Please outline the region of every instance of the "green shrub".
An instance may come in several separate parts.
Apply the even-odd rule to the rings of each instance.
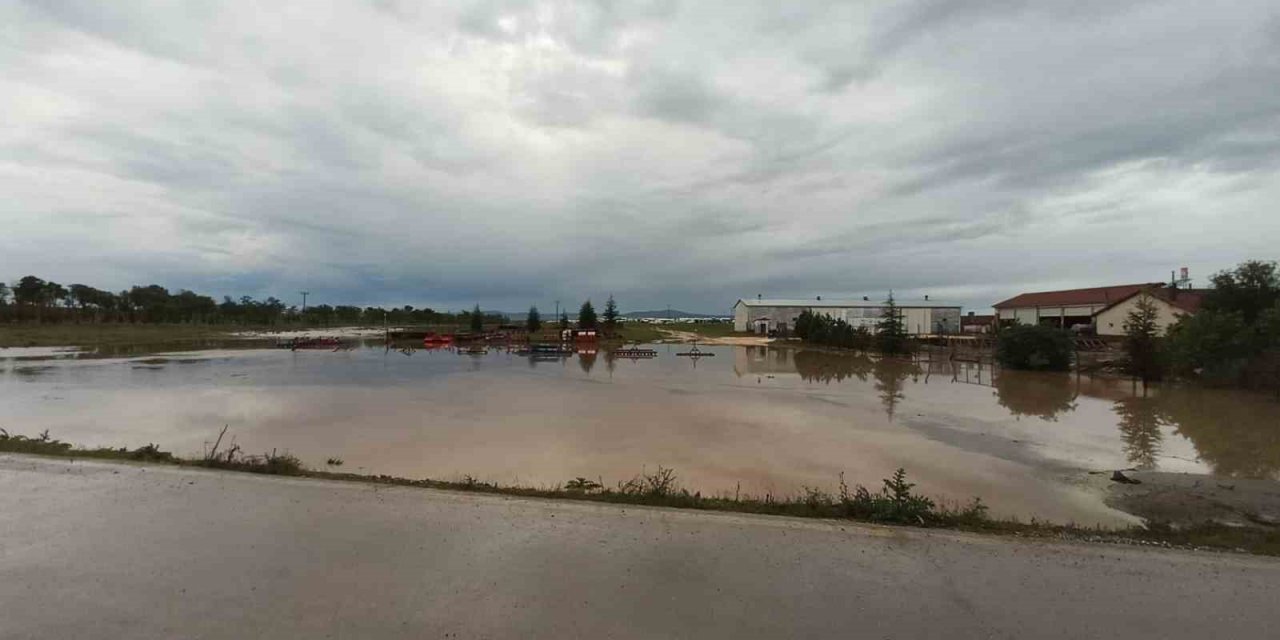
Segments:
[[[1001,330],[997,338],[996,359],[1003,366],[1015,369],[1066,371],[1070,367],[1074,345],[1072,337],[1067,331],[1054,327],[1039,325],[1015,325]]]

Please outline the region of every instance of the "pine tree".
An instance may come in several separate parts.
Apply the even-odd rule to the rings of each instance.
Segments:
[[[483,316],[480,307],[477,303],[471,312],[470,321],[470,328],[472,332],[480,333],[483,329]]]
[[[589,299],[583,303],[580,309],[578,319],[578,326],[582,329],[595,329],[597,326],[597,315]]]
[[[1149,296],[1144,293],[1139,295],[1134,308],[1128,315],[1123,325],[1126,334],[1125,348],[1128,359],[1128,367],[1129,373],[1145,382],[1163,377],[1158,343],[1160,331],[1158,324],[1158,309]]]
[[[899,354],[907,352],[907,332],[901,314],[891,291],[882,312],[882,318],[878,321],[876,339],[880,351],[885,354]]]
[[[615,333],[620,315],[617,308],[613,295],[611,294],[608,299],[604,310],[602,316],[606,333],[611,334]]]
[[[526,326],[529,333],[537,333],[541,328],[542,324],[539,312],[536,306],[531,306],[529,310],[526,322]]]

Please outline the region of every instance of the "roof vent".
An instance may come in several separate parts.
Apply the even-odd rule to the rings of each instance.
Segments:
[[[819,294],[816,299],[821,302],[822,298]]]
[[[868,296],[863,296],[862,299],[863,301],[867,301],[869,300]]]
[[[927,301],[929,300],[929,295],[927,294],[925,295],[924,296],[924,300]]]

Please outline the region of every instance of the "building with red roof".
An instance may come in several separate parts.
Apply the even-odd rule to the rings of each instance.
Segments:
[[[1052,324],[1066,328],[1074,326],[1091,324],[1095,314],[1146,289],[1165,286],[1160,283],[1138,283],[1100,287],[1040,292],[1024,293],[993,305],[1000,324],[1004,325],[1016,323],[1031,325],[1040,324]]]

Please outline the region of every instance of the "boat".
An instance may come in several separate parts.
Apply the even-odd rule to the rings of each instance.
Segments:
[[[436,347],[450,345],[455,341],[452,335],[442,335],[434,333],[428,333],[423,339],[423,345],[426,347]]]

